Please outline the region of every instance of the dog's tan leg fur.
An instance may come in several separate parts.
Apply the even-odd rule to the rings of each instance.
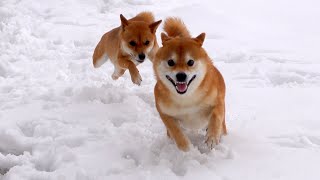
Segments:
[[[173,118],[160,112],[159,114],[167,129],[168,136],[173,139],[180,150],[184,151],[188,151],[190,142],[188,138],[183,132],[180,127],[180,126],[177,121]]]
[[[124,56],[120,56],[119,58],[118,56],[118,65],[125,70],[125,69],[129,69],[129,74],[130,72],[132,82],[135,84],[140,85],[142,80],[141,76],[139,72],[139,71],[136,66],[132,61],[128,60],[128,58]]]
[[[208,126],[207,133],[206,138],[207,136],[206,142],[208,146],[212,149],[214,146],[219,144],[220,140],[222,134],[226,134],[227,133],[225,123],[225,105],[223,101],[217,104],[216,104],[213,110]]]
[[[227,135],[228,131],[227,133],[226,121],[225,123],[225,118],[224,116],[223,125],[223,134],[226,135]],[[225,111],[224,114],[225,116]],[[224,107],[224,109],[225,109],[225,108]]]

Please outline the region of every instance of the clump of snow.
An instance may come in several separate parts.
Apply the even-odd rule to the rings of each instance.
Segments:
[[[310,179],[319,179],[320,122],[317,115],[320,99],[319,92],[320,88],[319,37],[320,26],[316,23],[320,16],[317,2],[284,0],[280,2],[275,0],[266,2],[245,0],[240,2],[230,1],[136,0],[132,1],[124,0],[82,0],[40,1],[36,3],[31,0],[18,1],[2,0],[0,6],[0,180],[47,180],[66,179],[70,180],[113,179],[252,179]],[[155,83],[151,62],[146,62],[138,67],[144,81],[139,87],[132,84],[128,73],[115,82],[110,78],[114,68],[108,62],[98,69],[93,69],[91,57],[95,46],[102,34],[114,27],[120,25],[119,14],[130,17],[144,10],[153,11],[157,19],[164,19],[168,16],[181,16],[194,36],[206,31],[207,36],[204,46],[225,78],[227,86],[227,126],[230,133],[223,138],[221,144],[211,151],[204,145],[204,132],[188,132],[193,145],[188,153],[179,151],[173,141],[167,138],[166,131],[155,107],[153,93]]]
[[[4,63],[0,63],[0,76],[5,77],[7,75],[7,71],[5,66]]]

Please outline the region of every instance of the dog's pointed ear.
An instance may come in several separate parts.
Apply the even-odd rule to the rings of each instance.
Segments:
[[[206,33],[205,35],[205,33],[201,33],[201,34],[194,38],[193,39],[198,43],[199,43],[200,46],[202,46],[205,38]]]
[[[123,30],[124,30],[126,26],[128,26],[129,23],[127,19],[121,14],[120,13],[121,26]]]
[[[171,39],[172,38],[166,35],[166,34],[162,32],[161,35],[162,44],[163,44],[167,41]]]
[[[154,34],[156,31],[158,27],[162,21],[163,20],[158,20],[160,21],[157,21],[149,25],[149,27],[152,33]]]

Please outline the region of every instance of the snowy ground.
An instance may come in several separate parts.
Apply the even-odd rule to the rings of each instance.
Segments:
[[[0,180],[51,180],[160,179],[210,179],[233,180],[237,179],[254,180],[299,180],[303,179],[316,180],[320,178],[319,166],[320,162],[320,119],[318,115],[320,104],[320,26],[318,22],[320,18],[320,5],[319,1],[275,0],[210,1],[132,0],[62,0],[58,1],[10,0],[0,0]],[[182,17],[194,36],[206,31],[205,47],[226,79],[227,89],[227,125],[229,133],[217,148],[209,152],[203,144],[204,139],[202,135],[189,134],[195,146],[187,153],[180,152],[166,136],[166,132],[154,106],[153,89],[155,82],[150,62],[145,63],[139,67],[143,80],[141,87],[133,85],[128,74],[116,81],[110,79],[113,68],[109,62],[99,69],[92,68],[91,55],[96,44],[103,33],[114,27],[119,25],[119,13],[130,17],[143,10],[153,11],[158,19],[173,15]]]

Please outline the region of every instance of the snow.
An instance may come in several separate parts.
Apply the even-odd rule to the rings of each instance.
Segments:
[[[58,1],[2,0],[0,6],[0,180],[51,180],[150,179],[219,179],[223,180],[246,179],[317,180],[320,176],[319,170],[320,154],[320,120],[317,115],[320,103],[320,60],[319,49],[320,45],[319,2],[315,0],[297,1],[299,0],[266,1],[258,0],[227,1],[165,0],[161,1],[151,0],[62,0]],[[230,132],[214,150],[209,151],[204,144],[204,133],[187,133],[194,145],[188,153],[180,152],[173,142],[167,138],[165,129],[155,108],[153,90],[155,82],[151,64],[148,60],[139,67],[143,81],[140,87],[132,84],[128,72],[116,81],[112,81],[113,66],[108,62],[98,69],[93,68],[91,57],[95,46],[103,33],[120,24],[119,13],[131,17],[143,10],[153,11],[158,20],[172,15],[182,17],[194,36],[206,31],[207,36],[204,46],[225,78],[227,86],[227,126]]]

